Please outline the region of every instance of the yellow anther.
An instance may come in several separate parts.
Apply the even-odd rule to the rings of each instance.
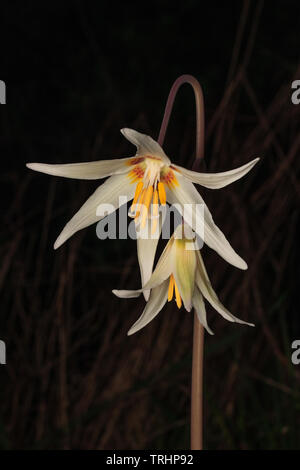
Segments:
[[[141,193],[137,206],[138,206],[135,217],[136,220],[139,217],[142,206],[144,199],[146,191],[146,189],[144,188]]]
[[[153,234],[156,232],[158,220],[158,211],[159,207],[158,202],[158,191],[156,190],[154,190],[153,196],[153,200],[152,209],[153,207],[152,216],[152,228],[151,233]]]
[[[142,190],[143,186],[143,182],[139,182],[136,187],[134,198],[132,203],[130,211],[133,212],[139,196]]]
[[[158,188],[159,198],[162,205],[165,205],[166,203],[166,194],[164,184],[161,182],[158,183]]]
[[[136,203],[141,192],[143,187],[143,183],[142,181],[138,183],[136,187],[133,203],[134,204]]]
[[[173,274],[171,274],[169,283],[168,292],[168,302],[170,302],[172,300],[174,292],[174,278]]]
[[[180,309],[182,305],[182,302],[180,294],[175,280],[174,278],[175,295],[177,307]]]
[[[153,193],[153,186],[149,186],[146,191],[146,192],[144,200],[144,204],[148,210],[149,207],[152,199]]]
[[[144,200],[142,210],[141,228],[144,228],[145,226],[146,221],[149,207],[152,199],[153,191],[153,186],[149,186],[146,190],[145,197],[144,195]]]

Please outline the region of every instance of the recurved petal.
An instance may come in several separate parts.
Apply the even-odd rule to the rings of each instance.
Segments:
[[[199,320],[201,324],[202,324],[209,334],[214,335],[214,334],[207,324],[207,320],[205,304],[201,293],[198,288],[199,287],[195,287],[193,298],[193,305],[196,311]]]
[[[215,309],[219,313],[227,320],[231,322],[235,322],[248,325],[250,326],[254,326],[254,324],[243,321],[231,314],[221,302],[218,297],[212,286],[207,273],[200,251],[197,252],[198,262],[198,266],[196,272],[196,283],[199,289],[203,296]]]
[[[57,239],[54,245],[54,249],[56,249],[60,246],[76,232],[100,220],[114,211],[119,208],[120,202],[119,197],[124,196],[129,200],[133,198],[134,190],[135,188],[133,184],[130,184],[128,178],[124,175],[115,175],[106,180],[92,195],[66,225]],[[100,204],[105,204],[105,215],[97,215],[97,209]]]
[[[243,259],[237,254],[230,244],[221,230],[217,227],[207,206],[193,184],[180,175],[177,176],[179,184],[171,189],[167,187],[167,199],[170,204],[177,204],[178,210],[184,217],[186,223],[190,225],[195,232],[200,236],[209,247],[213,249],[222,257],[231,264],[241,269],[247,269],[247,265]]]
[[[167,299],[168,287],[168,279],[160,285],[151,290],[150,296],[148,301],[141,316],[128,331],[128,335],[131,335],[141,329],[154,319],[157,314],[158,314],[165,304]]]
[[[161,218],[159,218],[155,233],[152,234],[152,219],[148,218],[146,224],[144,228],[139,230],[137,237],[137,249],[138,259],[140,270],[141,275],[142,287],[148,282],[151,276],[156,252],[158,241],[160,237],[161,229]],[[143,292],[146,301],[148,300],[150,293],[150,289]]]
[[[134,298],[139,297],[142,291],[141,289],[139,290],[119,290],[115,289],[111,291],[113,294],[120,298]]]
[[[32,170],[52,175],[76,179],[81,179],[94,180],[117,174],[122,174],[128,172],[129,169],[128,164],[133,158],[125,158],[123,159],[117,159],[98,161],[67,164],[55,164],[33,163],[27,163],[26,166]]]
[[[185,177],[194,183],[198,184],[211,189],[217,189],[222,188],[228,185],[241,178],[249,172],[259,160],[259,158],[256,158],[244,165],[235,169],[229,171],[216,173],[200,173],[186,169],[186,168],[175,165],[171,165]]]
[[[166,165],[170,165],[170,161],[163,150],[161,146],[153,139],[149,136],[129,128],[122,128],[121,132],[127,140],[128,140],[137,147],[137,155],[142,156],[147,156],[147,155],[159,157]]]

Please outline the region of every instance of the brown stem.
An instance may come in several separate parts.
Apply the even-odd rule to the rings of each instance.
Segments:
[[[204,105],[203,94],[201,86],[199,82],[191,75],[183,75],[177,78],[172,87],[169,94],[162,122],[158,139],[158,143],[162,146],[164,141],[166,132],[176,96],[179,89],[183,84],[187,83],[191,85],[194,91],[196,106],[196,156],[195,160],[199,160],[203,158],[204,154]]]
[[[204,330],[198,319],[196,312],[194,312],[193,348],[192,363],[191,394],[191,450],[202,450],[203,446],[203,363],[204,341]],[[174,83],[169,94],[159,135],[158,142],[162,147],[164,141],[166,132],[173,107],[176,96],[179,89],[183,84],[187,83],[191,85],[194,91],[196,108],[196,154],[193,169],[197,169],[199,161],[204,157],[204,104],[202,88],[198,81],[192,75],[181,75]]]
[[[192,363],[191,398],[191,450],[203,450],[203,366],[204,344],[204,328],[200,323],[195,311],[194,313],[193,349]]]

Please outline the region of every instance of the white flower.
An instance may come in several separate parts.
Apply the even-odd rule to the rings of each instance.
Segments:
[[[222,188],[240,178],[250,171],[259,159],[259,157],[238,168],[227,172],[217,173],[197,173],[173,164],[164,152],[160,145],[150,137],[131,129],[126,128],[121,130],[122,134],[137,147],[136,156],[128,158],[69,164],[56,164],[28,163],[27,167],[33,170],[53,175],[79,179],[99,179],[110,176],[92,195],[66,225],[54,244],[55,250],[76,232],[98,221],[104,217],[97,215],[97,207],[102,204],[110,204],[112,208],[110,213],[119,207],[119,196],[126,196],[128,200],[134,199],[129,214],[140,222],[141,229],[148,228],[150,211],[155,218],[158,213],[158,204],[177,203],[182,209],[185,204],[192,208],[185,214],[185,221],[197,232],[195,224],[196,205],[203,204],[204,210],[203,222],[204,228],[204,242],[226,260],[233,265],[241,269],[247,269],[247,265],[231,246],[221,231],[214,222],[211,214],[200,195],[194,186],[193,182],[212,189]],[[146,240],[142,237],[138,238],[138,255],[143,286],[148,280],[151,275],[159,234]]]
[[[128,298],[137,297],[146,289],[151,289],[150,297],[141,316],[131,328],[128,333],[129,336],[141,329],[154,319],[164,306],[166,302],[172,300],[175,292],[175,299],[178,308],[181,308],[183,302],[185,310],[190,311],[193,306],[197,313],[200,322],[210,334],[213,334],[207,323],[204,299],[206,299],[223,317],[229,321],[254,326],[253,324],[245,322],[232,315],[222,304],[212,287],[205,268],[201,254],[194,243],[191,239],[191,235],[186,231],[190,229],[185,225],[178,226],[173,235],[167,244],[149,280],[142,289],[136,290],[113,290],[112,292],[117,296],[121,298]]]

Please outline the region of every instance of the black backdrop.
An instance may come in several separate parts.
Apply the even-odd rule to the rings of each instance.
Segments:
[[[202,191],[216,219],[238,252],[248,261],[249,270],[242,273],[227,265],[209,250],[204,249],[205,259],[215,288],[232,313],[257,324],[254,332],[228,325],[211,310],[208,319],[217,335],[206,340],[205,367],[205,448],[298,448],[299,442],[299,368],[291,363],[291,342],[300,337],[297,280],[299,273],[299,244],[295,243],[299,201],[298,108],[290,102],[292,80],[299,78],[300,4],[295,1],[254,1],[202,2],[191,0],[180,2],[75,2],[1,2],[1,44],[0,77],[7,85],[7,104],[0,107],[1,203],[2,215],[0,289],[0,338],[7,344],[7,365],[1,365],[0,440],[1,448],[68,448],[99,449],[188,448],[192,316],[169,306],[141,333],[127,339],[126,332],[142,310],[143,300],[121,301],[111,296],[112,287],[138,287],[139,279],[134,240],[96,240],[94,227],[78,233],[56,253],[51,246],[62,227],[99,183],[65,180],[30,172],[24,167],[27,161],[54,163],[75,162],[131,155],[133,148],[119,133],[121,127],[132,127],[157,137],[169,88],[180,74],[191,73],[200,81],[204,91],[207,126],[205,163],[208,171],[223,171],[242,164],[256,156],[262,156],[259,166],[244,180],[219,192]],[[166,141],[166,150],[177,163],[189,165],[194,153],[194,107],[191,90],[184,89],[178,95]]]

